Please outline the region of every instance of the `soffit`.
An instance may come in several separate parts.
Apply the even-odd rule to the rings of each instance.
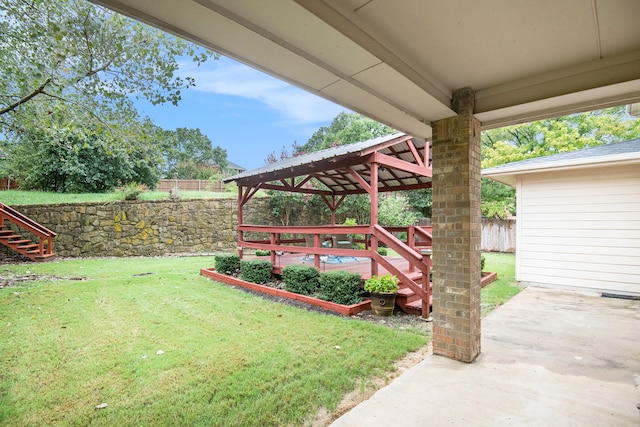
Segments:
[[[486,128],[609,106],[640,101],[640,33],[637,29],[640,2],[633,0],[564,0],[513,1],[421,0],[294,0],[244,1],[222,0],[96,0],[96,2],[196,42],[400,130],[422,138],[430,138],[430,122],[455,115],[450,106],[451,91],[469,86],[476,91],[476,116]]]

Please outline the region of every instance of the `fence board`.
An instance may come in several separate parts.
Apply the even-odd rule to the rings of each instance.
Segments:
[[[161,191],[169,191],[170,189],[174,189],[192,191],[205,191],[224,192],[224,184],[219,181],[212,184],[212,183],[207,180],[191,180],[169,179],[161,179],[157,185],[156,190]]]
[[[489,252],[502,252],[515,253],[516,249],[516,219],[510,219],[503,220],[499,219],[492,219],[482,218],[481,227],[481,250]],[[425,226],[431,226],[431,218],[421,218],[416,221],[416,225]]]

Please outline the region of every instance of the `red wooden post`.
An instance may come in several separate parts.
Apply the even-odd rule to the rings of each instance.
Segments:
[[[331,225],[336,225],[336,204],[335,195],[332,195],[332,202],[330,207],[331,215]]]
[[[320,254],[314,254],[314,267],[319,270],[320,270]],[[320,239],[320,235],[315,233],[314,238],[314,248],[318,248],[321,246]]]
[[[241,225],[243,225],[243,187],[240,185],[238,185],[238,211],[237,215],[238,221],[238,243],[244,240],[243,232],[240,228]],[[243,248],[238,245],[237,250],[238,250],[238,254],[241,260],[243,257]]]
[[[371,179],[369,193],[371,206],[370,207],[370,224],[373,226],[378,225],[378,168],[379,164],[376,162],[372,162],[370,166]],[[371,236],[371,246],[370,250],[374,253],[378,251],[378,240],[374,232]],[[371,275],[373,276],[378,274],[378,264],[372,257],[371,262]]]
[[[415,237],[414,233],[415,231],[415,227],[410,225],[407,229],[407,245],[411,248],[415,250]],[[414,264],[410,262],[409,265],[409,272],[412,273],[416,270],[415,269]]]
[[[272,266],[275,266],[276,264],[276,255],[274,250],[271,250],[270,253],[270,258]],[[271,232],[270,235],[270,243],[271,245],[275,245],[277,242],[276,233]]]
[[[430,303],[431,299],[432,291],[430,280],[430,275],[432,262],[430,253],[423,253],[425,263],[427,267],[425,272],[423,272],[422,279],[422,287],[423,291],[421,317],[428,319],[430,316]]]

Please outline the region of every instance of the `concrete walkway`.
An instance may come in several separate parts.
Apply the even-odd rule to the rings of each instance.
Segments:
[[[640,426],[640,411],[636,406],[640,401],[640,301],[603,298],[597,295],[529,287],[482,320],[482,353],[474,364],[466,364],[431,355],[333,423],[334,427],[359,426],[572,426]]]

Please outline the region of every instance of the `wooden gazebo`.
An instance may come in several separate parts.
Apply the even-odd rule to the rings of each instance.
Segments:
[[[410,226],[406,227],[383,227],[378,224],[378,195],[385,192],[430,188],[432,174],[429,142],[401,133],[391,135],[302,155],[291,158],[227,178],[225,182],[235,181],[238,186],[238,250],[242,258],[244,248],[270,250],[274,273],[281,273],[282,265],[276,262],[276,254],[286,253],[303,254],[313,256],[315,268],[320,268],[321,256],[369,258],[371,275],[390,273],[400,278],[401,292],[414,295],[410,304],[402,309],[429,317],[431,305],[431,284],[429,280],[431,263],[431,227]],[[331,223],[326,225],[284,226],[255,225],[243,223],[243,208],[258,190],[272,190],[319,195],[331,212]],[[336,224],[336,211],[347,196],[353,194],[368,194],[370,199],[370,225],[345,226]],[[356,241],[364,244],[364,249],[345,248],[323,244],[331,235],[356,235],[364,237]],[[406,267],[378,254],[378,244],[383,244],[399,253],[406,262]],[[406,239],[400,240],[394,233],[406,232]],[[262,239],[245,239],[249,235],[266,237]]]

